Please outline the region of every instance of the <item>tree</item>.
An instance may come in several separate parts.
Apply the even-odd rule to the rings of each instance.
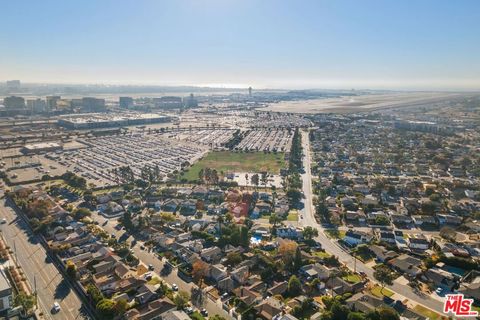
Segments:
[[[238,264],[243,261],[243,259],[239,252],[231,252],[227,254],[226,259],[226,264],[229,265],[234,266]]]
[[[317,229],[310,226],[306,226],[308,227],[305,227],[302,233],[303,233],[303,238],[307,240],[311,240],[314,237],[318,236],[318,231]]]
[[[268,181],[268,176],[266,172],[262,172],[261,175],[261,181],[264,187],[265,189]]]
[[[113,300],[105,298],[104,298],[98,302],[96,306],[96,308],[98,312],[101,319],[113,319],[115,315],[115,308],[116,304]]]
[[[193,286],[191,288],[191,297],[190,302],[191,300],[192,304],[199,308],[201,308],[204,306],[205,302],[206,296],[204,292],[201,288]]]
[[[278,248],[278,253],[281,257],[285,265],[290,267],[292,265],[298,244],[295,241],[284,239],[280,244]]]
[[[91,284],[88,284],[86,288],[88,294],[95,304],[97,303],[104,298],[102,293],[95,285]]]
[[[88,203],[91,203],[93,200],[94,199],[92,190],[86,190],[83,194],[84,201]]]
[[[302,287],[300,280],[294,275],[292,275],[289,280],[287,289],[290,296],[294,297],[299,295],[300,293],[301,295]]]
[[[76,265],[70,260],[68,260],[66,264],[66,272],[69,277],[73,279],[77,278],[76,277],[77,271]]]
[[[92,214],[92,213],[89,209],[85,208],[76,208],[73,213],[74,217],[76,220],[80,220],[86,217],[90,217]]]
[[[116,315],[123,315],[128,308],[128,301],[125,299],[120,299],[116,302],[115,307],[115,311]]]
[[[379,308],[371,311],[367,313],[365,319],[370,320],[399,320],[400,318],[397,312],[393,309],[389,307],[381,307]]]
[[[180,291],[174,296],[173,301],[178,309],[183,309],[187,304],[190,300],[190,296],[188,292],[184,291]]]
[[[15,305],[18,306],[22,306],[22,307],[27,314],[31,309],[32,309],[35,304],[35,296],[31,295],[28,295],[22,292],[21,292],[15,296]]]
[[[387,285],[391,285],[393,284],[394,276],[390,268],[384,265],[381,265],[376,268],[374,272],[374,276],[377,281],[379,281],[382,286],[381,292],[383,295],[383,290],[386,284]]]
[[[207,276],[209,268],[208,264],[201,260],[198,260],[193,263],[192,268],[192,275],[195,282],[200,283]]]
[[[290,204],[294,206],[301,200],[302,196],[302,194],[298,189],[290,188],[287,192],[286,194],[289,200]]]
[[[122,223],[124,227],[128,230],[133,230],[134,226],[132,221],[131,214],[129,211],[125,211],[123,215]]]
[[[282,220],[281,217],[274,213],[272,213],[269,218],[269,223],[274,225],[273,226],[275,229],[277,225],[277,224],[281,223]]]
[[[217,314],[216,314],[213,316],[208,318],[211,320],[226,320],[225,318]]]
[[[382,226],[388,225],[390,224],[390,220],[385,216],[380,215],[376,217],[375,218],[375,224],[378,225],[384,225]]]
[[[256,186],[257,188],[259,184],[259,175],[257,174],[253,174],[255,175],[252,175],[250,179],[252,184]]]
[[[303,262],[301,252],[300,247],[297,246],[295,253],[294,261],[293,264],[294,270],[298,270],[303,266]]]

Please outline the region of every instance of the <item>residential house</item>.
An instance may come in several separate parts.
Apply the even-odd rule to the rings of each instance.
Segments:
[[[429,249],[430,245],[430,241],[428,241],[424,235],[419,234],[417,235],[410,235],[407,240],[408,245],[410,249],[419,250],[421,250],[420,251]]]
[[[452,291],[456,286],[459,279],[458,276],[456,276],[449,272],[442,269],[436,268],[428,268],[424,273],[424,277],[429,281],[436,285],[438,287],[444,288],[450,290],[448,291]]]
[[[158,320],[162,319],[162,314],[176,309],[176,305],[172,301],[167,298],[163,298],[152,301],[147,304],[140,307],[130,309],[125,313],[124,318],[131,320]]]
[[[422,265],[422,261],[407,254],[403,254],[386,262],[393,268],[399,272],[410,277],[414,278],[418,276],[421,272],[420,266]]]
[[[302,229],[293,227],[294,226],[284,226],[286,227],[281,227],[277,228],[276,233],[277,231],[277,236],[281,238],[294,239],[301,239],[303,238],[303,234]]]
[[[280,295],[284,294],[287,290],[288,286],[288,282],[286,281],[281,281],[283,282],[274,283],[267,291],[267,293],[271,295],[271,296]]]
[[[385,242],[389,244],[396,244],[396,238],[393,232],[391,231],[378,231],[377,234],[378,240],[381,242]]]
[[[371,241],[373,237],[369,234],[364,232],[352,229],[348,229],[345,234],[345,236],[342,241],[344,241],[350,245],[355,246],[359,244],[366,243],[370,242]]]
[[[270,320],[281,313],[283,309],[283,306],[281,302],[273,297],[271,297],[264,300],[257,305],[255,307],[255,311],[256,309],[258,315],[264,319]]]
[[[220,260],[222,256],[222,252],[220,248],[215,246],[214,247],[206,248],[202,250],[200,254],[201,258],[207,262],[211,263],[215,263],[219,261]]]
[[[377,260],[383,263],[384,262],[394,258],[398,256],[398,254],[394,251],[390,251],[385,248],[381,246],[375,245],[370,245],[369,248],[372,253],[373,253]]]
[[[307,281],[310,281],[316,278],[318,278],[323,281],[324,281],[329,278],[331,274],[331,270],[324,266],[324,265],[317,263],[313,264],[311,264],[301,267],[299,271],[301,275],[307,279]]]

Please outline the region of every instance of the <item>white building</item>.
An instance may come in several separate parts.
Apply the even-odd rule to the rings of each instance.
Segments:
[[[2,311],[10,309],[13,304],[13,301],[12,288],[3,270],[1,270],[0,273],[0,311]]]

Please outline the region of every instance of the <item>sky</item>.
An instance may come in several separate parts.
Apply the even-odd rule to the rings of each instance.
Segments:
[[[158,0],[29,0],[0,0],[0,81],[19,79],[23,82],[63,83],[187,85],[268,88],[300,88],[450,90],[480,90],[480,1],[476,0],[377,0]]]

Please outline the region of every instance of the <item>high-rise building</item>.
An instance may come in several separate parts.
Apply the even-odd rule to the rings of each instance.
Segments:
[[[153,98],[153,102],[157,108],[166,109],[171,109],[182,108],[183,106],[183,102],[181,97],[169,96],[162,96],[164,97],[157,98]]]
[[[46,104],[47,110],[45,111],[53,111],[57,109],[57,107],[58,101],[62,98],[59,96],[47,96],[46,99]]]
[[[92,97],[86,97],[82,98],[82,107],[83,111],[90,112],[98,112],[105,111],[105,99],[101,99]]]
[[[21,109],[25,108],[25,99],[22,97],[15,96],[11,96],[9,97],[5,97],[3,101],[4,106],[8,109]]]
[[[33,99],[27,100],[27,108],[31,110],[32,112],[37,113],[45,112],[46,110],[46,101],[42,99],[36,98],[38,99]]]
[[[189,96],[184,98],[184,104],[186,108],[194,108],[198,106],[198,102],[195,98],[192,92]]]
[[[119,104],[120,108],[124,108],[127,109],[132,107],[133,105],[133,98],[131,97],[119,97]]]
[[[252,89],[251,85],[248,89],[249,96],[251,97],[252,95]]]
[[[7,91],[12,92],[18,92],[20,90],[21,84],[20,80],[8,80],[10,81],[6,81],[6,83]]]

